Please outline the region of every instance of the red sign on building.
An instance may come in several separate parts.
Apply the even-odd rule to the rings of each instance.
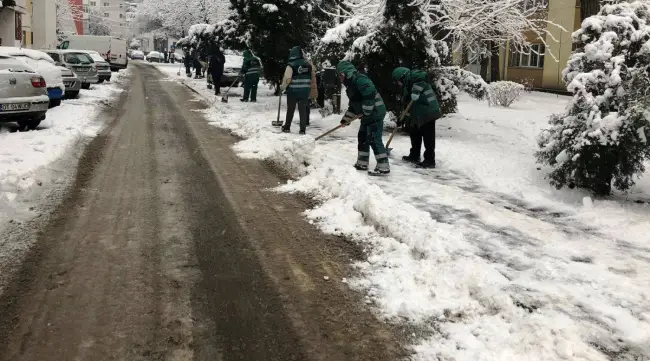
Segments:
[[[74,22],[77,34],[82,36],[84,33],[84,23],[83,15],[84,13],[83,0],[68,0],[69,5],[72,11],[73,15]]]

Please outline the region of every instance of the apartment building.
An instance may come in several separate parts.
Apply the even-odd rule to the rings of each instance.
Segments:
[[[122,37],[126,38],[130,37],[131,22],[127,20],[127,11],[130,7],[129,1],[121,0],[83,0],[87,19],[86,23],[91,22],[94,20],[101,20],[110,27],[112,36]]]
[[[572,39],[572,33],[581,27],[580,14],[580,0],[549,0],[547,16],[551,22],[559,25],[564,29],[548,24],[547,30],[553,37],[547,35],[543,42],[537,35],[532,32],[525,34],[532,45],[534,51],[529,54],[519,53],[506,46],[501,48],[499,56],[499,79],[529,84],[536,89],[554,91],[566,91],[566,85],[562,79],[562,70],[565,68],[573,48]],[[476,63],[465,66],[466,69],[478,74],[480,73],[480,64]],[[490,65],[488,65],[488,79],[490,78],[489,73]],[[455,56],[456,60],[459,61],[459,56]]]
[[[27,0],[14,0],[13,2],[7,1],[0,1],[0,45],[5,46],[21,46],[23,41],[23,15],[28,13],[27,4]]]

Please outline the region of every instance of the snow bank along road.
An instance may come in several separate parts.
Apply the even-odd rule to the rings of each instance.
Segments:
[[[109,125],[90,145],[81,159],[75,184],[40,235],[20,272],[0,298],[0,361],[85,360],[268,360],[395,360],[405,355],[396,342],[401,336],[363,309],[363,302],[338,281],[351,271],[344,266],[361,253],[338,237],[321,235],[318,230],[301,219],[300,212],[309,206],[301,198],[266,191],[282,181],[261,162],[237,159],[231,149],[233,137],[209,125],[197,110],[202,106],[183,85],[161,80],[161,75],[154,67],[133,62],[131,87],[122,94],[117,105],[108,111]]]

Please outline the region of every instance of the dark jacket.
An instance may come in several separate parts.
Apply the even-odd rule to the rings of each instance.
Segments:
[[[349,99],[349,108],[346,115],[352,117],[355,115],[362,115],[361,122],[367,124],[383,120],[386,114],[386,107],[380,94],[376,89],[374,83],[366,75],[359,73],[353,65],[347,61],[340,61],[337,67],[337,72],[345,74],[344,84],[346,87],[346,93]]]
[[[429,80],[426,72],[418,70],[410,70],[406,68],[397,68],[393,73],[394,80],[403,82],[403,98],[405,106],[412,100],[415,99],[409,113],[408,124],[419,127],[436,120],[441,117],[441,110],[434,87]]]
[[[218,46],[213,46],[211,50],[209,66],[209,71],[212,73],[223,73],[225,62],[225,57]]]

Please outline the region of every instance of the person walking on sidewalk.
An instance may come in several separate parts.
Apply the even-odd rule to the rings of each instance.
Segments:
[[[241,70],[241,74],[244,78],[244,93],[241,102],[248,102],[250,97],[250,102],[256,102],[258,83],[259,83],[261,68],[261,62],[259,58],[255,57],[251,51],[247,49],[243,53],[244,58]]]
[[[374,152],[377,164],[375,170],[368,173],[372,175],[381,175],[390,173],[390,167],[387,152],[382,140],[383,128],[383,123],[386,113],[386,108],[382,98],[376,89],[374,83],[365,75],[359,73],[352,63],[348,61],[340,61],[336,68],[341,81],[345,85],[349,103],[349,107],[341,121],[342,125],[347,126],[357,118],[361,118],[361,123],[358,134],[358,157],[354,167],[358,170],[368,170],[369,164],[370,148]]]
[[[189,46],[184,46],[183,48],[184,58],[185,59],[183,59],[186,72],[186,76],[190,79],[192,75],[191,66],[191,52]]]
[[[418,70],[413,70],[403,67],[398,67],[393,71],[392,76],[397,85],[403,89],[403,99],[407,102],[413,101],[410,111],[410,115],[406,118],[411,141],[411,147],[409,155],[402,157],[404,161],[414,163],[418,166],[424,168],[435,168],[436,164],[435,159],[435,121],[441,117],[441,109],[437,97],[426,72]],[[424,142],[424,160],[420,162],[421,147]]]
[[[305,134],[308,118],[308,113],[309,99],[312,92],[313,71],[312,73],[313,66],[304,58],[304,54],[301,48],[297,46],[290,50],[288,67],[286,67],[281,88],[282,91],[287,90],[287,108],[286,119],[282,129],[283,132],[289,132],[295,111],[297,106],[300,120],[300,134]]]

